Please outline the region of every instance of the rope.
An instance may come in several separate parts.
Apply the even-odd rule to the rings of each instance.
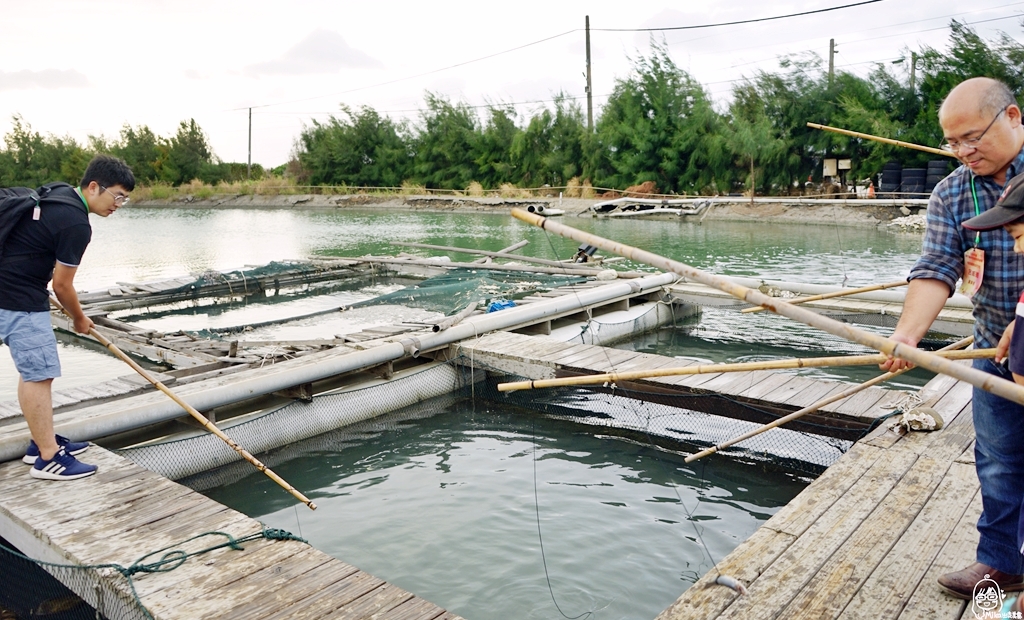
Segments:
[[[136,591],[132,577],[137,574],[169,572],[181,566],[190,558],[223,548],[228,547],[234,550],[243,550],[242,544],[260,539],[275,540],[295,540],[309,545],[308,541],[281,529],[264,527],[261,531],[237,539],[226,532],[214,531],[206,532],[144,555],[127,567],[115,563],[93,564],[65,564],[41,561],[33,558],[0,544],[0,549],[18,558],[33,562],[42,567],[89,570],[112,569],[125,577],[137,604],[147,618],[153,620],[153,616],[143,604]],[[194,552],[188,553],[178,547],[207,536],[222,536],[226,541]],[[145,560],[162,553],[158,560],[150,562]]]

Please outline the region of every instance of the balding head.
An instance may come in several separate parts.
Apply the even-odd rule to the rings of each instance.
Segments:
[[[978,77],[965,80],[952,89],[940,107],[939,112],[940,124],[944,113],[950,108],[977,113],[982,116],[990,116],[996,113],[1012,104],[1016,104],[1016,99],[1007,85],[996,79],[984,77]]]
[[[955,146],[954,154],[976,175],[992,177],[999,185],[1005,182],[1007,169],[1024,147],[1024,127],[1022,123],[1021,112],[1012,93],[1006,85],[999,81],[989,78],[972,78],[961,83],[952,89],[940,108],[938,116],[946,142]]]

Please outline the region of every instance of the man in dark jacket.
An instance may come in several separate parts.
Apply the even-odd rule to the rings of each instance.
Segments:
[[[41,200],[39,208],[25,213],[5,240],[0,265],[0,338],[9,348],[19,374],[18,399],[33,439],[22,461],[32,464],[31,476],[51,480],[71,480],[92,475],[98,467],[80,462],[73,456],[87,449],[88,443],[72,441],[54,434],[51,389],[52,380],[61,375],[55,336],[50,323],[48,283],[52,280],[53,293],[71,316],[76,332],[86,334],[94,324],[83,312],[74,287],[75,274],[91,238],[90,213],[106,217],[128,202],[128,193],[134,189],[135,179],[129,167],[122,160],[99,154],[89,164],[79,187],[58,184]]]

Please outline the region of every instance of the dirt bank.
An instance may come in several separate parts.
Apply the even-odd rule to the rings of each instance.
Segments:
[[[150,200],[133,203],[140,207],[204,208],[227,209],[279,209],[286,208],[309,209],[389,209],[437,212],[505,212],[514,207],[526,208],[542,206],[545,210],[562,208],[566,216],[591,215],[590,207],[602,200],[592,199],[545,197],[527,198],[373,195],[290,195],[268,196],[240,195],[216,196],[203,200],[189,196],[171,201]],[[758,220],[791,223],[827,224],[849,226],[885,226],[894,220],[922,212],[926,202],[911,200],[894,201],[884,200],[813,200],[757,198],[754,203],[742,198],[718,197],[694,202],[705,203],[697,214],[681,216],[673,214],[645,215],[638,217],[672,221],[725,220],[743,221]]]

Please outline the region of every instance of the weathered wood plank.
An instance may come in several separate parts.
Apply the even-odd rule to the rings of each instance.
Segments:
[[[842,620],[898,618],[913,594],[918,588],[938,590],[934,583],[922,583],[923,577],[969,507],[978,489],[977,475],[972,467],[953,463],[942,481],[912,524],[907,529],[838,617]]]
[[[861,523],[885,498],[917,459],[916,455],[901,453],[890,459],[879,460],[837,501],[820,517],[748,588],[750,596],[743,597],[727,609],[720,617],[735,619],[755,617],[770,618],[778,616],[819,572],[828,560],[857,529]]]
[[[934,459],[921,456],[855,530],[816,572],[801,590],[779,614],[783,617],[797,617],[821,619],[836,618],[923,509],[926,502],[941,481],[946,469]],[[878,609],[879,617],[888,613],[890,609]]]
[[[975,560],[979,536],[975,526],[981,513],[981,498],[980,491],[973,497],[969,507],[953,530],[952,534],[946,541],[938,555],[922,578],[920,587],[915,591],[898,617],[902,620],[921,620],[933,618],[959,618],[968,605],[964,601],[947,596],[938,588],[937,579],[943,574],[963,568]]]
[[[729,588],[716,584],[715,580],[720,575],[728,575],[746,584],[753,582],[762,572],[792,544],[796,537],[773,529],[763,525],[750,537],[688,589],[676,602],[657,616],[656,620],[710,620],[716,618],[730,605],[736,600],[738,595]]]

